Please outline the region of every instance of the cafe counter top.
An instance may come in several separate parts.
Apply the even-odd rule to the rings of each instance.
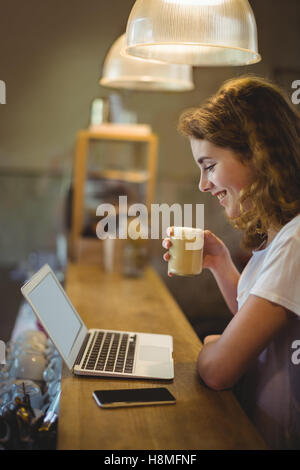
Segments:
[[[112,378],[76,377],[64,366],[58,428],[57,449],[89,449],[132,450],[145,449],[162,450],[175,449],[179,450],[202,449],[266,449],[265,444],[239,405],[231,391],[214,392],[203,384],[197,373],[196,366],[197,357],[202,343],[161,279],[152,268],[148,268],[142,278],[126,278],[116,274],[105,274],[97,265],[69,264],[66,276],[66,290],[72,302],[88,328],[99,328],[173,335],[175,377],[173,381]],[[93,391],[99,389],[139,388],[165,386],[176,398],[176,405],[162,405],[131,408],[100,409],[92,396]]]

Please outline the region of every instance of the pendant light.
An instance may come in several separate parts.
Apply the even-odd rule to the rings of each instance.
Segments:
[[[102,78],[99,83],[103,86],[114,88],[121,88],[142,90],[171,91],[185,91],[192,90],[194,86],[192,74],[192,67],[188,65],[169,64],[157,61],[146,60],[130,56],[125,53],[126,40],[125,33],[114,42],[107,55],[104,62]]]
[[[126,32],[127,52],[128,54],[146,59],[153,59],[180,64],[187,64],[197,66],[223,66],[232,65],[236,66],[252,64],[261,61],[257,46],[257,30],[254,14],[247,0],[137,0],[132,9],[128,20]]]

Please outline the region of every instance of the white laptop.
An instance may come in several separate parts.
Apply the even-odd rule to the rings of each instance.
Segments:
[[[22,293],[30,305],[68,367],[75,375],[84,375],[135,378],[174,379],[174,365],[172,356],[173,348],[173,337],[167,335],[93,329],[88,330],[52,270],[48,265],[44,265],[21,289]]]

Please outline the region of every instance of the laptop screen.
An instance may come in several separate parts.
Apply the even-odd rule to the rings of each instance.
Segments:
[[[49,273],[45,277],[28,295],[30,300],[38,312],[44,326],[46,330],[53,339],[55,339],[55,344],[65,356],[68,356],[82,326],[72,305],[64,293],[55,280],[53,276]]]

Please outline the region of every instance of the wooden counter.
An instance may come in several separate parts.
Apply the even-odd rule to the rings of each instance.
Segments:
[[[196,369],[196,362],[201,343],[179,307],[157,274],[150,267],[146,272],[144,277],[139,279],[122,278],[121,276],[104,274],[98,266],[70,264],[67,271],[66,290],[75,307],[88,327],[169,334],[173,336],[174,346],[175,380],[170,381],[75,377],[65,367],[63,371],[61,400],[58,429],[58,449],[89,449],[150,450],[231,449],[262,449],[267,448],[242,410],[231,392],[216,392],[208,389],[199,379]],[[92,392],[97,389],[111,389],[154,386],[166,386],[177,399],[176,405],[129,408],[105,410],[99,408],[92,397]]]

